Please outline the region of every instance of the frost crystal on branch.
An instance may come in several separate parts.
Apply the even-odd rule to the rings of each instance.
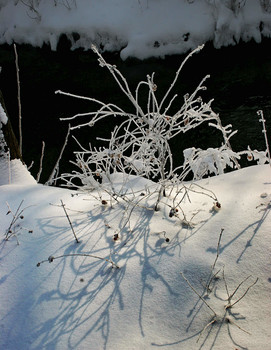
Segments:
[[[177,94],[172,94],[173,89],[184,65],[191,56],[203,48],[202,46],[191,52],[182,63],[176,73],[172,83],[160,101],[156,98],[157,85],[154,81],[154,74],[148,75],[146,81],[140,81],[133,95],[125,78],[115,65],[107,63],[94,44],[91,49],[97,54],[99,65],[108,69],[121,90],[134,107],[134,112],[128,113],[113,103],[106,103],[92,98],[80,96],[60,91],[58,93],[97,103],[98,109],[87,113],[78,114],[64,120],[76,121],[80,117],[89,117],[86,122],[71,126],[70,131],[86,126],[93,127],[98,122],[110,117],[123,118],[111,133],[111,137],[107,139],[98,139],[105,142],[106,146],[98,149],[91,146],[87,150],[77,141],[82,150],[75,152],[76,160],[72,163],[77,166],[77,170],[70,174],[62,174],[61,178],[70,186],[82,187],[86,189],[99,189],[105,181],[110,182],[111,174],[118,172],[140,176],[158,181],[164,186],[167,181],[183,181],[192,170],[195,178],[199,179],[213,172],[215,175],[223,173],[226,167],[239,168],[238,160],[242,154],[251,155],[255,160],[260,154],[254,151],[233,152],[230,143],[230,138],[238,131],[233,131],[230,124],[223,127],[219,116],[211,108],[212,100],[204,103],[199,95],[200,91],[205,90],[204,83],[209,76],[204,77],[193,93],[184,95],[183,102],[176,112],[170,113],[171,108],[177,100]],[[186,132],[197,127],[205,122],[210,127],[216,128],[221,133],[223,140],[221,147],[204,150],[191,148],[184,151],[184,163],[176,167],[173,163],[173,159],[169,141],[178,135]],[[140,97],[141,90],[146,91],[147,101],[145,108],[141,106]]]

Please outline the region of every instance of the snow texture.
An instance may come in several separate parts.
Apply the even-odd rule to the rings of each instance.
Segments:
[[[0,130],[1,128],[1,123],[4,124],[6,124],[8,119],[6,114],[0,102]]]
[[[15,159],[11,160],[10,159],[6,157],[2,157],[1,159],[0,157],[0,187],[1,185],[12,184],[18,184],[22,185],[31,184],[31,185],[36,184],[36,180],[35,180],[27,169],[25,165],[23,165],[21,161],[19,159]]]
[[[222,207],[214,212],[212,199],[198,194],[191,194],[190,201],[186,200],[182,206],[189,220],[193,217],[193,226],[184,225],[176,216],[168,217],[169,208],[162,204],[158,213],[145,208],[154,205],[151,197],[134,209],[130,219],[130,225],[114,240],[115,235],[126,214],[121,203],[111,206],[102,203],[88,195],[76,195],[74,191],[27,183],[0,186],[0,222],[3,235],[10,226],[12,214],[8,212],[7,203],[14,214],[22,200],[23,215],[17,222],[16,233],[20,246],[14,236],[7,241],[2,240],[0,247],[1,268],[0,311],[0,348],[5,350],[76,349],[108,350],[155,349],[211,349],[215,350],[236,349],[269,349],[271,338],[270,294],[271,290],[270,261],[271,232],[270,207],[271,194],[269,165],[258,165],[199,181],[198,184],[215,192]],[[217,275],[211,285],[213,291],[204,299],[217,314],[217,320],[204,330],[214,317],[211,311],[186,282],[181,273],[201,296],[217,256],[219,252],[214,271]],[[132,186],[135,191],[146,191],[152,182],[133,176],[127,186]],[[81,255],[56,259],[57,255],[82,254],[87,253],[114,261],[120,268],[115,268],[107,261]],[[244,295],[242,299],[226,312],[224,308],[227,304],[227,288],[230,295],[241,284],[232,299],[232,303]],[[76,243],[60,201],[64,204],[80,242]],[[113,182],[121,184],[124,180],[116,173]],[[224,229],[219,246],[218,242],[222,228]],[[38,268],[37,263],[43,261]]]
[[[153,56],[158,57],[173,54],[181,54],[211,40],[216,48],[236,44],[242,40],[246,42],[250,40],[261,41],[263,37],[271,37],[271,6],[270,1],[258,0],[237,0],[233,1],[223,0],[168,0],[92,0],[62,0],[48,1],[44,0],[6,1],[1,0],[0,5],[0,43],[26,43],[40,47],[45,43],[50,45],[52,50],[56,50],[61,35],[65,34],[70,41],[72,49],[82,48],[88,51],[93,43],[103,51],[119,51],[123,60],[131,56],[143,59]]]

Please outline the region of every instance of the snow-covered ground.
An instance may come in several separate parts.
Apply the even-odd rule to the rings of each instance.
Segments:
[[[61,350],[65,349],[94,350],[184,349],[241,350],[271,350],[271,321],[270,306],[271,284],[270,256],[271,238],[271,170],[269,165],[259,165],[191,183],[174,199],[175,190],[167,189],[158,211],[154,210],[157,200],[157,184],[139,177],[131,177],[125,183],[126,195],[111,202],[107,193],[90,192],[82,194],[72,190],[38,184],[18,159],[10,162],[3,156],[0,160],[0,225],[2,237],[0,243],[0,350]],[[57,0],[53,1],[37,0],[12,1],[0,0],[0,43],[29,43],[37,47],[49,42],[54,50],[62,33],[71,39],[71,47],[89,49],[93,43],[103,50],[121,50],[122,59],[132,56],[140,58],[185,52],[211,40],[217,48],[253,39],[260,43],[262,37],[271,35],[271,5],[269,1],[161,0]],[[123,185],[123,176],[117,173],[114,177],[115,190]],[[182,198],[179,212],[172,213],[172,204]],[[0,109],[0,120],[4,125],[7,120]]]
[[[19,161],[13,161],[9,168],[10,176],[6,176],[7,168],[1,167],[0,177],[11,178],[11,183],[3,182],[0,188],[0,219],[2,235],[0,249],[1,286],[0,291],[0,348],[5,350],[76,349],[107,350],[150,349],[247,349],[251,350],[270,349],[271,339],[271,321],[270,306],[271,284],[270,262],[271,230],[271,171],[269,165],[254,166],[197,182],[203,187],[214,192],[221,204],[221,210],[213,211],[213,199],[202,194],[190,193],[190,201],[186,200],[182,207],[191,226],[187,225],[175,216],[169,217],[168,197],[161,203],[159,212],[152,209],[156,200],[146,195],[131,212],[125,202],[104,205],[91,194],[75,195],[75,191],[36,184]],[[156,186],[149,181],[133,177],[130,183],[134,190],[146,192],[146,187]],[[70,224],[61,204],[62,201],[80,243],[76,243]],[[15,213],[21,203],[19,216],[14,225],[10,226],[13,217],[9,210]],[[206,283],[216,273],[209,286],[211,290],[206,296]],[[12,232],[17,232],[17,239],[13,235],[7,242],[3,238]],[[228,302],[229,298],[233,307],[225,309]],[[76,256],[56,257],[71,254],[80,254]],[[130,214],[129,223],[123,224]],[[119,239],[113,240],[117,232]],[[230,298],[232,294],[239,285],[236,293]],[[116,183],[122,179],[116,176]],[[102,200],[108,200],[105,193]]]
[[[178,54],[186,52],[208,41],[212,41],[215,47],[234,45],[241,40],[245,41],[254,40],[259,43],[263,37],[271,37],[271,4],[269,0],[146,0],[59,0],[52,1],[42,0],[0,0],[0,43],[28,43],[34,46],[42,46],[44,42],[50,44],[51,48],[56,49],[60,37],[63,33],[70,39],[72,49],[81,48],[90,49],[91,44],[95,44],[103,50],[108,51],[120,51],[123,59],[132,56],[142,59],[152,56],[159,57],[169,54]]]

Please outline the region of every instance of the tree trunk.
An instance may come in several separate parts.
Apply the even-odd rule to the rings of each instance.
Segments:
[[[20,151],[18,142],[13,130],[5,105],[3,96],[1,90],[0,92],[0,102],[8,118],[8,120],[6,124],[2,124],[2,129],[5,140],[6,143],[10,153],[10,159],[19,159],[23,162],[22,156]]]

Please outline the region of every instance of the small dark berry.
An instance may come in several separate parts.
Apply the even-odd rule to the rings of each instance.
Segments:
[[[168,238],[166,238],[165,241],[168,242],[171,240]]]
[[[38,262],[36,266],[39,267],[40,266],[40,262]]]
[[[54,257],[53,256],[49,256],[48,259],[49,263],[52,263],[54,259]]]
[[[108,204],[107,203],[107,201],[106,200],[102,200],[101,204],[102,203],[104,205]]]
[[[21,214],[20,219],[24,219],[24,216],[22,215]]]
[[[115,241],[119,238],[118,234],[114,234],[113,238]]]

